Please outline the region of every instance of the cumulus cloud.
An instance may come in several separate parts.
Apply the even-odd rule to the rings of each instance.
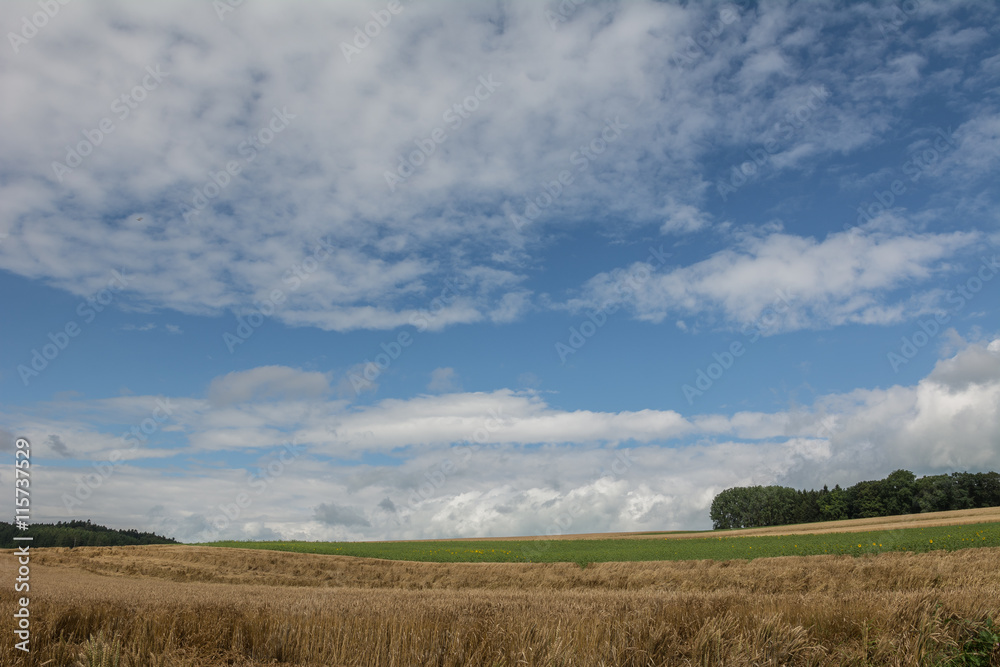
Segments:
[[[997,365],[1000,343],[965,344],[915,385],[859,390],[819,397],[812,405],[782,411],[684,415],[668,410],[603,412],[555,409],[536,393],[507,390],[383,400],[367,407],[328,398],[303,402],[286,394],[251,393],[244,403],[213,408],[201,399],[168,399],[189,445],[181,449],[165,447],[154,434],[86,504],[87,516],[125,520],[120,507],[164,507],[162,523],[183,539],[233,538],[271,531],[285,539],[377,539],[708,527],[707,509],[715,493],[734,485],[779,483],[802,487],[852,483],[906,467],[918,474],[1000,468],[1000,373]],[[86,423],[82,417],[121,422],[141,416],[154,399],[138,396],[93,401],[81,399],[60,403],[61,421],[27,411],[3,416],[18,432],[40,441],[55,430],[73,437],[72,460],[106,457],[117,432]],[[66,517],[57,489],[74,488],[78,467],[39,466],[38,512]],[[241,492],[255,498],[240,520],[220,532],[211,528],[212,508],[231,502]],[[302,450],[273,474],[267,472],[290,441]],[[150,455],[174,462],[176,470],[142,467]],[[232,451],[238,457],[225,464],[224,451]]]
[[[940,360],[936,365],[928,380],[939,384],[954,392],[965,392],[973,385],[987,385],[1000,381],[1000,338],[983,345],[971,345],[952,358]]]

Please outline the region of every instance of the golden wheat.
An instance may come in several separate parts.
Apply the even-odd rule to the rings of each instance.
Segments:
[[[574,564],[471,564],[409,563],[344,557],[166,545],[162,546],[39,550],[32,558],[32,653],[26,656],[7,641],[0,649],[0,665],[94,665],[118,658],[120,667],[277,664],[410,666],[507,665],[920,665],[957,648],[979,629],[961,623],[1000,617],[1000,549],[987,548],[920,554],[891,553],[870,557],[826,556],[727,561],[600,563],[583,569]],[[8,619],[14,603],[14,591],[0,591],[0,608]],[[1,571],[12,581],[12,558],[3,555]],[[1000,664],[999,648],[991,663]]]

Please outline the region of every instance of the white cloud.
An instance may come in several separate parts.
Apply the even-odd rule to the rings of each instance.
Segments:
[[[114,267],[134,276],[122,298],[135,308],[168,308],[195,315],[245,310],[280,289],[285,299],[273,316],[286,324],[338,330],[395,328],[412,320],[454,272],[503,271],[512,279],[503,285],[486,281],[438,314],[431,328],[483,321],[510,322],[531,311],[531,289],[514,286],[553,237],[546,231],[593,221],[598,210],[611,230],[657,225],[670,234],[703,230],[711,219],[704,204],[719,173],[709,158],[721,149],[741,154],[764,139],[820,85],[832,93],[807,123],[794,131],[770,162],[776,170],[809,167],[816,159],[875,144],[894,127],[898,92],[919,93],[925,57],[905,52],[906,41],[847,32],[837,53],[813,54],[807,71],[799,60],[829,25],[856,25],[873,32],[874,9],[774,5],[740,12],[690,65],[672,61],[706,25],[718,23],[718,9],[653,2],[586,5],[552,32],[541,4],[521,1],[499,5],[468,3],[448,8],[411,3],[350,63],[339,48],[379,3],[244,5],[221,21],[206,3],[80,5],[55,16],[0,74],[6,95],[0,123],[19,129],[7,138],[3,161],[0,267],[85,297],[102,287]],[[565,170],[574,179],[523,235],[516,232],[503,210],[519,210]],[[447,137],[405,183],[390,193],[383,177],[440,127]],[[105,119],[115,126],[61,183],[51,168]],[[629,127],[582,168],[573,158],[616,116]],[[457,128],[445,112],[474,95],[482,75],[500,83]],[[968,164],[989,164],[986,118],[968,123]],[[133,110],[113,102],[149,80],[148,66],[164,73]],[[288,125],[252,152],[244,142],[272,122],[276,111]],[[944,26],[935,39],[941,44],[972,44],[982,35]],[[3,23],[14,26],[35,4],[11,2],[0,6]],[[334,249],[311,273],[303,268],[320,236]],[[207,188],[211,203],[187,224],[181,215]],[[222,173],[234,160],[242,169],[236,176]]]
[[[959,354],[951,358],[940,360],[927,379],[955,392],[967,391],[972,385],[987,385],[1000,381],[1000,339],[996,339],[985,345],[970,345]]]
[[[977,181],[985,174],[994,171],[1000,160],[1000,114],[978,116],[960,126],[955,133],[960,143],[956,151],[945,159],[941,171],[959,169],[960,173],[951,175],[960,179],[971,177]]]
[[[920,473],[1000,468],[1000,365],[1000,345],[997,341],[965,345],[915,385],[861,390],[818,398],[812,406],[784,412],[684,415],[667,410],[600,412],[554,409],[537,394],[505,390],[388,400],[363,408],[321,398],[304,402],[287,394],[319,392],[324,385],[310,373],[266,367],[222,378],[214,386],[243,404],[213,408],[198,399],[171,399],[171,425],[180,425],[188,446],[167,448],[156,433],[86,501],[86,515],[100,521],[127,522],[122,506],[143,513],[156,506],[162,524],[184,539],[204,539],[219,508],[240,493],[253,491],[254,506],[216,538],[273,532],[287,539],[356,539],[520,534],[706,527],[708,505],[716,492],[733,485],[778,483],[799,486],[852,483],[904,468]],[[81,461],[106,459],[120,441],[72,414],[121,423],[142,423],[153,397],[124,397],[99,401],[70,400],[59,405],[60,420],[23,413],[3,415],[18,433],[42,443],[51,433],[72,444],[71,455]],[[66,517],[60,494],[77,486],[80,467],[62,467],[57,459],[39,464],[39,516]],[[233,465],[214,461],[225,450],[237,451],[255,463]],[[302,453],[278,465],[278,455],[288,441],[302,444]],[[398,464],[362,463],[362,457],[382,453],[394,457]],[[257,388],[234,397],[229,389],[242,377]],[[172,468],[148,468],[150,457],[176,462]]]
[[[995,25],[998,9],[985,3],[923,3],[899,30],[879,32],[895,8],[868,4],[762,3],[737,15],[692,55],[687,49],[718,17],[719,6],[655,2],[586,3],[552,31],[542,2],[411,4],[348,63],[339,46],[384,3],[244,3],[220,22],[210,2],[132,3],[69,4],[17,54],[0,50],[0,122],[7,131],[0,161],[0,270],[84,297],[105,287],[115,269],[129,277],[114,305],[143,316],[159,309],[214,316],[260,308],[285,325],[344,331],[412,326],[431,333],[457,324],[515,322],[540,309],[553,285],[538,277],[577,227],[622,241],[664,234],[690,253],[657,266],[644,262],[593,276],[563,309],[622,303],[642,320],[674,322],[685,331],[753,324],[783,291],[789,303],[764,333],[855,324],[889,324],[941,309],[947,280],[962,273],[967,251],[988,234],[968,230],[996,221],[992,179],[1000,152],[992,96],[1000,61],[967,55],[986,35],[958,24],[970,7],[983,25]],[[712,494],[732,484],[850,482],[905,466],[921,473],[959,467],[997,467],[998,343],[958,346],[919,383],[820,397],[811,407],[786,411],[686,415],[669,409],[585,410],[558,407],[525,372],[517,382],[533,389],[463,392],[446,360],[430,377],[431,396],[357,401],[378,383],[351,384],[367,367],[356,365],[341,377],[272,364],[222,375],[192,397],[128,396],[89,400],[67,394],[27,408],[4,407],[1,449],[15,432],[39,442],[37,511],[68,519],[61,497],[116,451],[125,458],[81,510],[91,519],[123,525],[152,522],[185,539],[211,536],[346,539],[704,527]],[[959,144],[923,175],[931,201],[917,212],[897,208],[853,232],[811,238],[793,230],[826,227],[787,200],[779,212],[750,207],[720,214],[714,184],[771,138],[780,139],[759,179],[811,173],[869,190],[898,168],[859,177],[850,174],[913,122],[917,103],[946,98]],[[440,127],[446,136],[393,192],[384,180]],[[294,439],[308,451],[258,486],[257,470],[273,466],[282,445]],[[234,522],[213,534],[220,507],[251,491],[254,503]],[[100,144],[61,180],[51,166],[90,138]],[[544,210],[520,232],[507,215],[548,196]],[[15,27],[37,2],[0,3],[0,22]],[[197,216],[183,219],[198,190],[209,202]],[[144,98],[131,109],[113,101],[135,90]],[[457,104],[469,109],[460,126],[445,115]],[[611,121],[623,128],[614,142],[601,137]],[[930,181],[956,186],[935,196]],[[94,135],[105,117],[115,130]],[[474,95],[489,80],[489,97]]]
[[[734,249],[721,250],[703,261],[657,274],[651,265],[638,263],[626,269],[598,274],[585,284],[581,296],[568,304],[575,309],[598,309],[611,304],[627,304],[639,319],[658,322],[669,316],[720,316],[724,322],[737,326],[753,325],[769,308],[781,311],[774,324],[767,325],[768,333],[855,323],[884,324],[902,321],[933,308],[917,295],[896,303],[884,303],[884,295],[905,285],[921,282],[952,267],[950,260],[982,238],[977,232],[929,233],[903,233],[882,232],[871,226],[831,234],[822,241],[783,233],[747,237]],[[649,278],[627,282],[627,275]]]
[[[694,206],[677,202],[673,198],[669,198],[663,209],[664,221],[661,227],[661,232],[665,233],[682,232],[691,232],[696,231],[706,226],[710,220],[708,215]]]

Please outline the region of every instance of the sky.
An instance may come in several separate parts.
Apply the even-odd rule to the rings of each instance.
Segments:
[[[901,467],[919,475],[1000,469],[1000,7],[991,1],[805,2],[550,1],[146,2],[40,0],[0,4],[0,409],[0,485],[13,497],[15,439],[31,442],[31,522],[85,520],[193,541],[228,539],[374,540],[710,528],[711,498],[728,487],[759,484],[814,488],[880,478]]]

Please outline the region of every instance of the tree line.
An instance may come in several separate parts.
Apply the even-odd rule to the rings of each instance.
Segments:
[[[714,529],[746,528],[953,510],[1000,506],[1000,472],[979,473],[957,472],[918,478],[908,470],[897,470],[880,480],[859,482],[845,489],[837,485],[831,490],[826,485],[820,490],[800,490],[779,486],[758,486],[729,488],[715,496],[710,511]]]
[[[163,537],[157,534],[130,529],[114,529],[92,523],[88,520],[75,520],[66,522],[32,524],[25,530],[17,529],[13,523],[0,522],[0,548],[13,548],[27,544],[34,547],[118,546],[177,543],[175,539]],[[33,541],[14,541],[14,536],[33,536]]]

